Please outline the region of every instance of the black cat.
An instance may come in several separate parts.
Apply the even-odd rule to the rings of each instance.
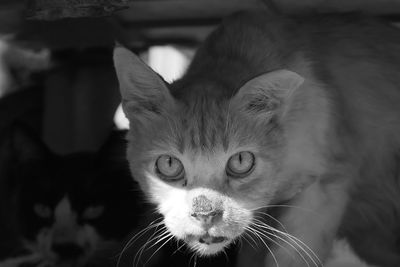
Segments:
[[[114,264],[123,243],[131,231],[137,226],[145,207],[139,191],[131,178],[125,158],[125,154],[123,132],[115,132],[98,153],[78,153],[62,156],[53,154],[40,139],[23,127],[15,126],[1,139],[0,152],[0,256],[3,260],[0,266],[24,266],[29,265],[42,266],[106,266]]]

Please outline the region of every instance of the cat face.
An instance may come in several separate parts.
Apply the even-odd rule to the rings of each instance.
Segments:
[[[123,240],[138,223],[138,213],[143,210],[140,205],[140,199],[132,192],[133,186],[129,171],[125,163],[113,158],[111,149],[107,146],[97,153],[77,153],[65,156],[54,155],[41,144],[26,133],[20,132],[16,138],[22,150],[17,153],[20,159],[12,173],[13,179],[18,180],[16,195],[16,203],[18,230],[26,250],[41,257],[41,261],[51,265],[83,266],[88,263],[109,260],[114,254]]]
[[[131,170],[152,202],[156,204],[160,213],[164,216],[164,222],[170,232],[177,238],[185,241],[193,250],[203,255],[216,254],[242,235],[250,226],[254,218],[255,211],[272,203],[289,199],[310,182],[309,169],[318,170],[318,161],[307,146],[310,140],[296,140],[287,134],[288,128],[282,123],[288,116],[288,104],[294,91],[304,82],[303,78],[290,71],[280,70],[258,76],[248,82],[239,89],[232,88],[226,95],[217,92],[227,91],[223,84],[204,78],[196,83],[181,83],[171,84],[171,91],[162,80],[138,59],[124,48],[116,48],[114,58],[122,95],[124,111],[131,123],[129,135],[128,154]],[[186,88],[180,88],[181,84],[186,84]]]
[[[181,116],[174,119],[170,118],[168,123],[164,124],[159,121],[155,122],[154,129],[149,131],[156,134],[150,139],[144,140],[138,135],[131,135],[142,147],[131,145],[128,153],[134,173],[139,173],[140,181],[153,203],[157,204],[159,212],[164,215],[166,226],[175,237],[186,241],[189,245],[201,254],[212,254],[218,252],[242,234],[250,223],[253,217],[252,211],[264,206],[272,200],[278,188],[277,181],[273,179],[264,179],[264,177],[274,177],[280,167],[274,164],[278,157],[280,152],[268,142],[260,142],[250,137],[249,133],[267,135],[255,127],[251,127],[245,123],[239,124],[234,122],[243,119],[231,109],[230,114],[230,122],[219,125],[234,134],[227,136],[222,129],[216,129],[208,128],[210,136],[203,136],[207,133],[200,130],[201,125],[185,125],[182,121],[189,120],[188,116]],[[280,141],[274,132],[269,132],[271,138],[277,146]],[[211,127],[213,122],[209,119],[203,127]],[[271,131],[280,131],[275,129],[271,126]],[[180,114],[189,114],[183,110]],[[250,138],[240,138],[241,135]],[[228,115],[226,110],[223,116]]]
[[[54,207],[46,203],[37,202],[32,206],[24,208],[31,208],[33,212],[29,215],[25,214],[20,217],[35,224],[23,225],[25,237],[24,242],[27,248],[33,252],[42,255],[42,261],[52,264],[61,264],[65,263],[72,266],[82,266],[90,260],[105,241],[92,222],[99,219],[104,211],[104,206],[100,205],[86,208],[83,214],[79,214],[76,209],[74,209],[68,196],[66,195]],[[31,212],[26,209],[25,212]]]

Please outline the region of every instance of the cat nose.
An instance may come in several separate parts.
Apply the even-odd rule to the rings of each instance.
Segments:
[[[74,243],[57,243],[52,245],[52,249],[58,256],[61,260],[76,259],[80,257],[83,253],[84,252],[83,248],[78,245]]]
[[[199,195],[193,199],[192,206],[192,212],[191,216],[201,223],[204,226],[209,226],[216,223],[216,222],[222,218],[223,212],[221,209],[216,207],[215,203],[208,198],[204,195]]]
[[[204,226],[208,226],[212,225],[216,223],[222,219],[223,212],[220,210],[215,210],[207,213],[199,212],[195,212],[191,214],[191,216],[201,223]]]

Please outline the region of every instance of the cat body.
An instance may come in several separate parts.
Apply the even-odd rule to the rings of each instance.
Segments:
[[[0,266],[16,267],[25,265],[36,266],[112,266],[122,248],[123,242],[137,225],[143,210],[143,206],[130,177],[129,170],[120,150],[124,144],[123,134],[115,132],[98,153],[88,152],[81,152],[61,156],[54,154],[33,134],[23,127],[17,126],[11,130],[8,137],[2,140],[2,148],[9,156],[7,175],[1,178],[7,177],[7,198],[2,194],[2,201],[7,200],[9,205],[2,207],[2,222],[15,234],[8,239],[2,239],[2,259]],[[4,223],[4,216],[8,216],[8,223]]]
[[[118,46],[113,53],[122,96],[124,110],[131,123],[127,155],[131,170],[145,192],[164,217],[164,223],[175,237],[184,241],[196,252],[203,255],[217,254],[236,240],[247,235],[271,240],[271,248],[264,247],[265,257],[264,266],[273,266],[277,261],[281,267],[319,265],[328,258],[333,241],[338,236],[347,238],[355,251],[368,262],[385,266],[400,266],[400,255],[398,246],[400,218],[400,189],[397,168],[400,137],[400,32],[392,26],[373,18],[348,15],[287,18],[256,12],[237,14],[227,19],[214,31],[200,48],[184,76],[173,84],[167,84],[128,50]],[[269,225],[263,222],[258,215],[269,216],[263,209],[287,203]]]

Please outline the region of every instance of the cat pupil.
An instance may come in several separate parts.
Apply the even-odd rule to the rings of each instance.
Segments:
[[[172,167],[172,158],[170,156],[167,158],[167,162],[170,168]]]

